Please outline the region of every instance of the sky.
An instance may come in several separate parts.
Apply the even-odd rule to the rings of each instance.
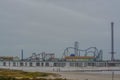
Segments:
[[[32,53],[36,52],[37,53],[45,52],[50,53],[55,53],[57,57],[61,57],[65,48],[74,46],[74,42],[77,41],[79,42],[79,48],[83,50],[88,48],[91,47],[97,47],[98,50],[103,50],[104,59],[110,59],[111,57],[110,53],[111,51],[111,24],[110,24],[113,20],[114,24],[114,28],[115,34],[114,38],[115,44],[115,53],[116,51],[115,57],[116,59],[120,59],[120,43],[119,45],[120,37],[119,38],[120,31],[120,26],[119,28],[120,22],[120,9],[119,11],[120,5],[119,6],[120,0],[0,0],[0,56],[20,56],[21,50],[22,48],[24,51],[24,57],[30,57]]]

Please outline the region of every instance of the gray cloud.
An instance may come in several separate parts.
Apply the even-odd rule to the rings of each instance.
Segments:
[[[1,35],[0,44],[0,51],[1,55],[19,55],[22,48],[25,52],[25,56],[29,56],[32,52],[39,52],[43,51],[50,52],[55,52],[57,56],[61,56],[64,49],[69,46],[73,46],[75,40],[80,42],[80,47],[81,49],[85,49],[91,46],[95,46],[99,49],[103,49],[104,51],[104,55],[108,57],[108,54],[110,59],[109,51],[110,53],[110,23],[111,21],[115,21],[115,44],[116,52],[117,52],[116,56],[120,56],[119,53],[120,52],[119,48],[119,44],[120,38],[118,37],[119,35],[119,31],[120,27],[119,18],[120,11],[119,10],[119,0],[112,1],[106,0],[99,0],[101,1],[95,0],[90,0],[92,1],[86,0],[74,0],[76,1],[70,0],[0,0],[0,37]]]

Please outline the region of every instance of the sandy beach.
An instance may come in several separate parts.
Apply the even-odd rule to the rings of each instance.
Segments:
[[[65,78],[69,80],[112,80],[112,74],[105,74],[95,73],[91,73],[77,72],[59,72],[58,74],[62,75],[61,76],[61,78]],[[120,74],[115,74],[114,76],[114,80],[120,80]]]
[[[58,72],[56,69],[54,72],[52,67],[4,67],[0,66],[1,68],[10,69],[17,70],[21,70],[31,72],[40,72],[55,73],[61,75],[56,77],[61,78],[65,78],[69,80],[112,80],[112,72],[111,71],[101,72],[82,72],[68,71],[70,70],[63,72]],[[120,71],[117,71],[116,73],[115,71],[114,80],[120,80]],[[55,78],[51,76],[50,76],[49,78]]]

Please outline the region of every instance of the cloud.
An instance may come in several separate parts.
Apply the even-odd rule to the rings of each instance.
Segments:
[[[110,39],[109,41],[110,35],[110,27],[109,29],[110,23],[110,19],[112,19],[116,21],[116,34],[118,34],[119,33],[118,20],[114,19],[118,16],[116,13],[112,12],[112,10],[119,13],[119,11],[113,10],[114,9],[119,5],[115,6],[110,5],[114,2],[114,5],[119,3],[115,1],[111,2],[107,5],[107,1],[90,1],[84,0],[86,1],[75,0],[77,1],[69,0],[61,0],[59,1],[53,0],[10,0],[12,1],[6,0],[0,0],[0,35],[1,37],[0,41],[1,45],[0,48],[0,52],[1,52],[3,56],[5,52],[5,55],[18,55],[20,49],[24,49],[26,54],[24,55],[28,56],[34,51],[38,51],[55,52],[58,56],[61,55],[64,50],[67,46],[72,46],[74,43],[74,41],[79,41],[80,43],[80,48],[84,49],[89,47],[91,46],[95,46],[105,51],[105,56],[110,50]],[[120,42],[119,41],[119,38],[117,38],[116,43]],[[109,5],[112,8],[112,9],[109,9]],[[116,45],[117,48],[120,45]],[[118,48],[116,52],[119,52]],[[105,4],[102,6],[103,2]],[[109,18],[108,19],[109,16],[113,16]]]

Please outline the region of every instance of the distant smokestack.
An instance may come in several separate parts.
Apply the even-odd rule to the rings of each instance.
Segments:
[[[21,60],[23,60],[23,48],[21,51]]]
[[[111,61],[114,61],[114,22],[111,22]]]

